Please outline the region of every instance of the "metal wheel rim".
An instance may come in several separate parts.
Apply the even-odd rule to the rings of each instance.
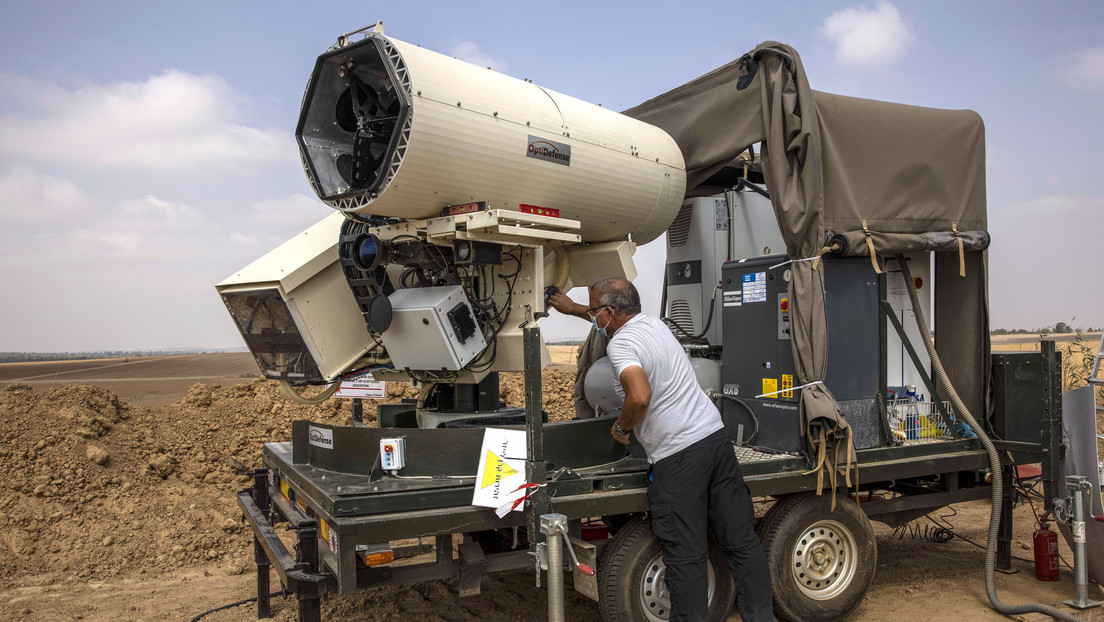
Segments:
[[[670,612],[670,601],[669,594],[665,581],[665,574],[666,568],[660,551],[649,561],[641,578],[638,592],[642,611],[649,622],[661,622],[669,620]],[[715,592],[716,580],[713,565],[707,559],[707,602],[711,603]]]
[[[795,583],[803,594],[814,600],[826,600],[834,598],[848,588],[855,576],[858,563],[858,548],[855,538],[848,528],[834,520],[822,520],[809,525],[799,536],[792,551],[790,565]]]

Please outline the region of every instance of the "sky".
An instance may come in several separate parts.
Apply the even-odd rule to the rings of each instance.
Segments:
[[[763,40],[788,42],[800,52],[813,89],[924,106],[976,110],[986,122],[990,253],[990,313],[993,327],[1034,328],[1063,321],[1075,327],[1104,326],[1104,157],[1104,2],[774,2],[770,3],[620,2],[310,2],[0,2],[0,351],[78,351],[240,347],[241,341],[213,285],[332,211],[315,197],[302,173],[293,134],[302,93],[316,58],[341,34],[383,20],[386,34],[616,110],[626,109],[737,58]],[[637,252],[645,311],[657,313],[663,256],[662,239]],[[551,317],[542,323],[546,339],[582,337],[586,323]]]

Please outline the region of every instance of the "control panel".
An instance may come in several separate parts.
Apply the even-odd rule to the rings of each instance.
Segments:
[[[405,439],[401,437],[396,438],[384,438],[380,439],[380,458],[382,471],[397,471],[401,469],[405,466]]]

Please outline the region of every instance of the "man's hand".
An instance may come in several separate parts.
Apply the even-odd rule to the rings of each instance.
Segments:
[[[582,319],[588,319],[586,313],[587,307],[576,303],[561,291],[557,289],[548,299],[549,306],[554,309],[563,314],[578,317]]]
[[[628,433],[623,435],[619,434],[615,426],[611,426],[610,432],[613,438],[618,442],[624,445],[630,445],[630,437]]]

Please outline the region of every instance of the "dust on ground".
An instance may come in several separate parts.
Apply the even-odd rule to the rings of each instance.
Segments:
[[[287,401],[275,383],[254,378],[232,386],[195,384],[172,405],[139,407],[101,386],[65,384],[48,389],[19,382],[0,389],[0,591],[0,620],[185,620],[202,611],[255,595],[251,539],[234,502],[234,492],[249,485],[247,469],[258,465],[263,442],[289,440],[292,420],[305,419],[340,425],[351,422],[351,402],[331,399],[314,407]],[[873,588],[852,619],[863,620],[1001,618],[988,609],[981,577],[982,552],[959,538],[943,545],[893,536],[891,530],[877,524],[880,564]],[[485,576],[482,596],[459,599],[453,580],[377,589],[324,602],[326,618],[357,620],[541,620],[546,616],[545,591],[534,587],[532,571],[517,571]],[[1029,599],[1055,604],[1072,595],[1072,574],[1064,569],[1061,584],[1035,582],[1029,564],[1018,561],[1019,575],[998,576],[1005,599],[1018,603]],[[553,421],[571,418],[574,371],[568,367],[546,369],[542,382],[545,408]],[[978,542],[984,541],[988,507],[984,502],[959,505],[960,515],[951,519],[959,533]],[[1030,559],[1031,509],[1017,507],[1015,554]],[[568,619],[599,620],[594,603],[569,590]],[[521,374],[502,374],[501,397],[510,404],[523,403]],[[207,621],[255,620],[255,610],[247,606],[212,614]],[[276,620],[295,620],[295,601],[273,600]],[[387,403],[415,395],[407,384],[389,383]],[[375,422],[375,403],[365,407],[365,420]],[[932,602],[949,603],[933,610]]]

